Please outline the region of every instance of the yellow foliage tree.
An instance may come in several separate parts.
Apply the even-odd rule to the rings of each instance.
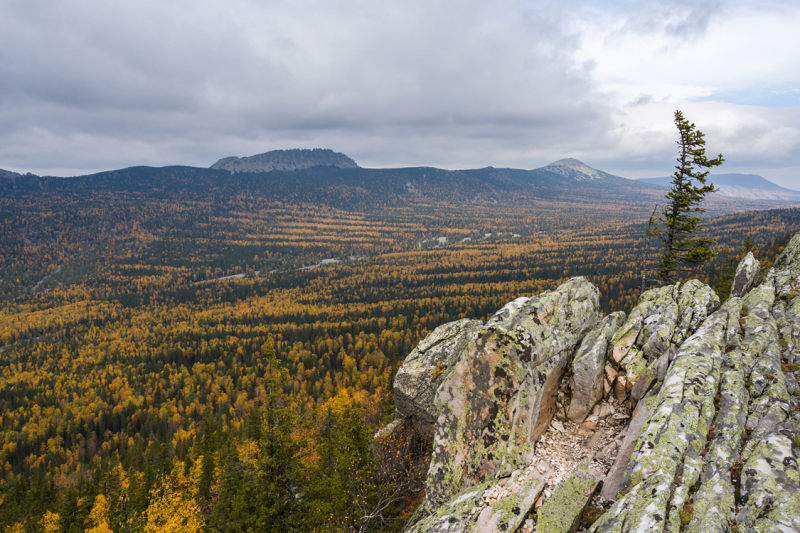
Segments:
[[[155,489],[151,492],[150,503],[147,510],[147,516],[146,533],[196,533],[204,530],[204,521],[200,508],[192,497],[184,491],[179,489],[176,483],[171,480],[166,480],[160,489]]]
[[[60,516],[56,513],[50,512],[52,511],[47,511],[44,515],[41,521],[41,528],[44,533],[60,533]]]
[[[114,533],[108,524],[109,509],[109,505],[105,496],[101,494],[96,497],[95,502],[89,515],[88,520],[90,527],[85,533]]]

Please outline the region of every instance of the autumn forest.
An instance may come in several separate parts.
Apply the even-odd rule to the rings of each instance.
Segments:
[[[372,435],[393,416],[392,380],[404,357],[436,326],[464,317],[485,320],[511,299],[551,289],[572,276],[584,276],[600,289],[603,311],[630,310],[640,294],[642,266],[654,258],[656,243],[646,248],[644,227],[663,190],[592,191],[546,190],[535,183],[523,195],[509,172],[489,171],[437,176],[435,169],[409,169],[382,174],[325,169],[296,174],[230,175],[223,172],[177,167],[161,169],[135,169],[79,178],[0,177],[0,530],[11,532],[312,531],[399,531],[421,497],[417,477],[398,457],[426,453],[418,442],[391,442],[390,453],[374,454]],[[724,296],[748,236],[763,264],[771,262],[800,224],[800,207],[714,198],[707,203],[706,231],[717,240],[718,256],[695,274]]]

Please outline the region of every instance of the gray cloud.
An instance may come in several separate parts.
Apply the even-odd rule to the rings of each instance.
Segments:
[[[0,49],[15,51],[0,62],[0,162],[13,168],[45,168],[49,166],[92,168],[123,164],[180,162],[206,165],[219,156],[301,143],[332,142],[357,157],[362,150],[372,162],[429,163],[415,158],[460,145],[486,144],[482,152],[506,145],[524,146],[571,139],[595,131],[607,116],[603,103],[593,96],[588,74],[571,59],[579,40],[567,27],[564,13],[550,7],[510,2],[272,2],[52,2],[4,2],[0,28]],[[443,163],[445,154],[433,158]]]
[[[492,165],[534,167],[565,156],[582,157],[600,167],[627,168],[631,159],[640,167],[669,164],[672,139],[662,132],[628,128],[623,104],[594,80],[595,59],[580,53],[584,38],[577,22],[591,20],[597,12],[616,21],[619,30],[646,40],[657,34],[668,42],[705,35],[721,10],[716,3],[635,3],[593,7],[589,3],[499,0],[373,2],[368,0],[230,1],[5,0],[0,8],[0,168],[64,175],[138,164],[187,164],[205,166],[226,155],[249,155],[277,148],[327,147],[344,152],[366,166],[434,165],[451,168]],[[752,134],[768,139],[777,133],[762,121],[749,133],[739,125],[729,141]],[[798,144],[788,143],[778,159],[785,166],[798,166]],[[646,90],[630,109],[648,110],[664,103]],[[797,124],[773,117],[790,130]],[[768,159],[755,154],[748,164]],[[646,119],[664,121],[657,114]]]

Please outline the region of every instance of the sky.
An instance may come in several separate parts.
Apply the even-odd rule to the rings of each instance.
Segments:
[[[224,156],[245,156],[276,149],[325,147],[345,153],[365,167],[434,166],[445,168],[511,167],[534,168],[571,156],[599,169],[628,178],[666,176],[673,172],[677,135],[672,116],[678,108],[706,134],[708,155],[722,153],[727,162],[716,171],[760,174],[778,184],[800,191],[800,1],[653,1],[406,0],[400,1],[144,0],[4,0],[0,5],[0,169],[67,176],[137,165],[210,165]]]

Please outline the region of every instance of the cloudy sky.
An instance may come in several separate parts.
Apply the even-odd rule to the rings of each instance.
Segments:
[[[630,178],[668,175],[672,170],[676,136],[671,116],[678,108],[705,133],[712,156],[722,152],[728,162],[719,171],[757,173],[787,187],[800,189],[800,5],[794,1],[596,1],[459,0],[348,1],[196,0],[4,0],[0,5],[0,168],[64,176],[141,164],[208,166],[224,155],[250,155],[274,149],[326,147],[348,154],[363,166],[515,167],[534,168],[564,157],[576,157],[597,168]]]

